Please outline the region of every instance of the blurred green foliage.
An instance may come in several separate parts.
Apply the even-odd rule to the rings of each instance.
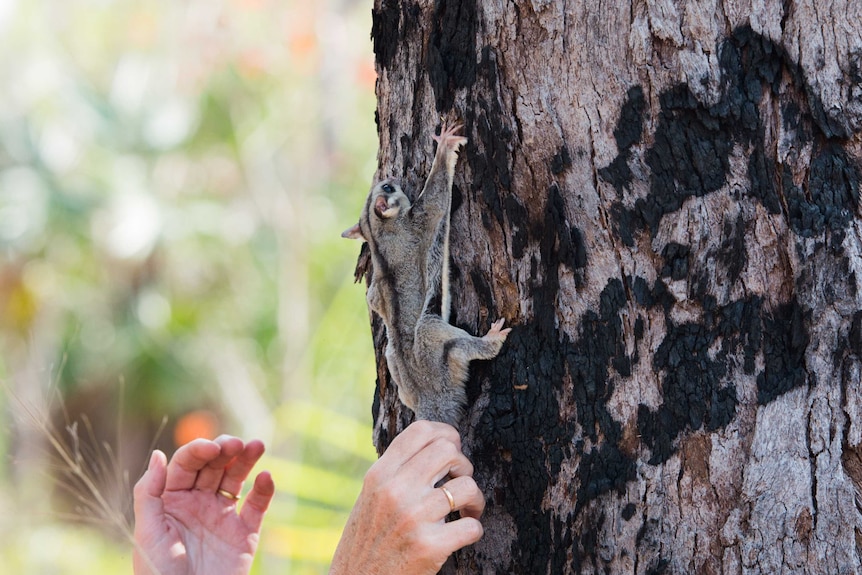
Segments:
[[[63,476],[44,434],[51,428],[72,451],[105,461],[90,468],[100,486],[128,514],[129,491],[154,444],[169,452],[190,435],[226,433],[265,439],[270,450],[264,465],[273,471],[279,492],[265,527],[256,573],[323,573],[373,454],[369,414],[375,374],[364,291],[351,277],[359,246],[338,236],[355,221],[375,170],[374,71],[369,37],[371,9],[359,1],[239,0],[18,0],[0,4],[0,203],[0,422],[0,573],[131,573],[129,548],[116,525],[82,529],[97,518],[80,504],[87,496],[73,480],[58,490],[52,479]],[[89,423],[66,430],[75,420]]]

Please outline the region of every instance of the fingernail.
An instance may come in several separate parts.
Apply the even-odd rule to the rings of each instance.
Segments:
[[[159,465],[162,454],[161,450],[157,449],[152,452],[149,462],[148,466],[148,470],[152,470]]]

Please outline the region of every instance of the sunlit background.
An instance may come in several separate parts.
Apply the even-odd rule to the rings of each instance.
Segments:
[[[370,40],[370,2],[345,0],[0,0],[0,463],[0,573],[65,574],[131,573],[131,551],[123,525],[130,515],[129,488],[140,475],[153,445],[169,452],[192,438],[226,433],[265,440],[270,450],[262,466],[273,471],[279,493],[266,523],[255,573],[324,573],[373,452],[370,427],[374,366],[363,287],[352,283],[358,245],[338,237],[357,217],[375,168],[374,71]]]

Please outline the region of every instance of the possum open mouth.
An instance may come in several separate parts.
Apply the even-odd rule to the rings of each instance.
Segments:
[[[389,205],[386,199],[382,196],[378,196],[375,201],[374,206],[374,211],[378,217],[388,217],[390,214],[387,213],[390,209]]]

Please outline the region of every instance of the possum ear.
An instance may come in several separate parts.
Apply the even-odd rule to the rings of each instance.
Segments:
[[[349,239],[354,239],[363,241],[367,241],[360,228],[359,223],[358,223],[353,226],[342,232],[341,237]]]

